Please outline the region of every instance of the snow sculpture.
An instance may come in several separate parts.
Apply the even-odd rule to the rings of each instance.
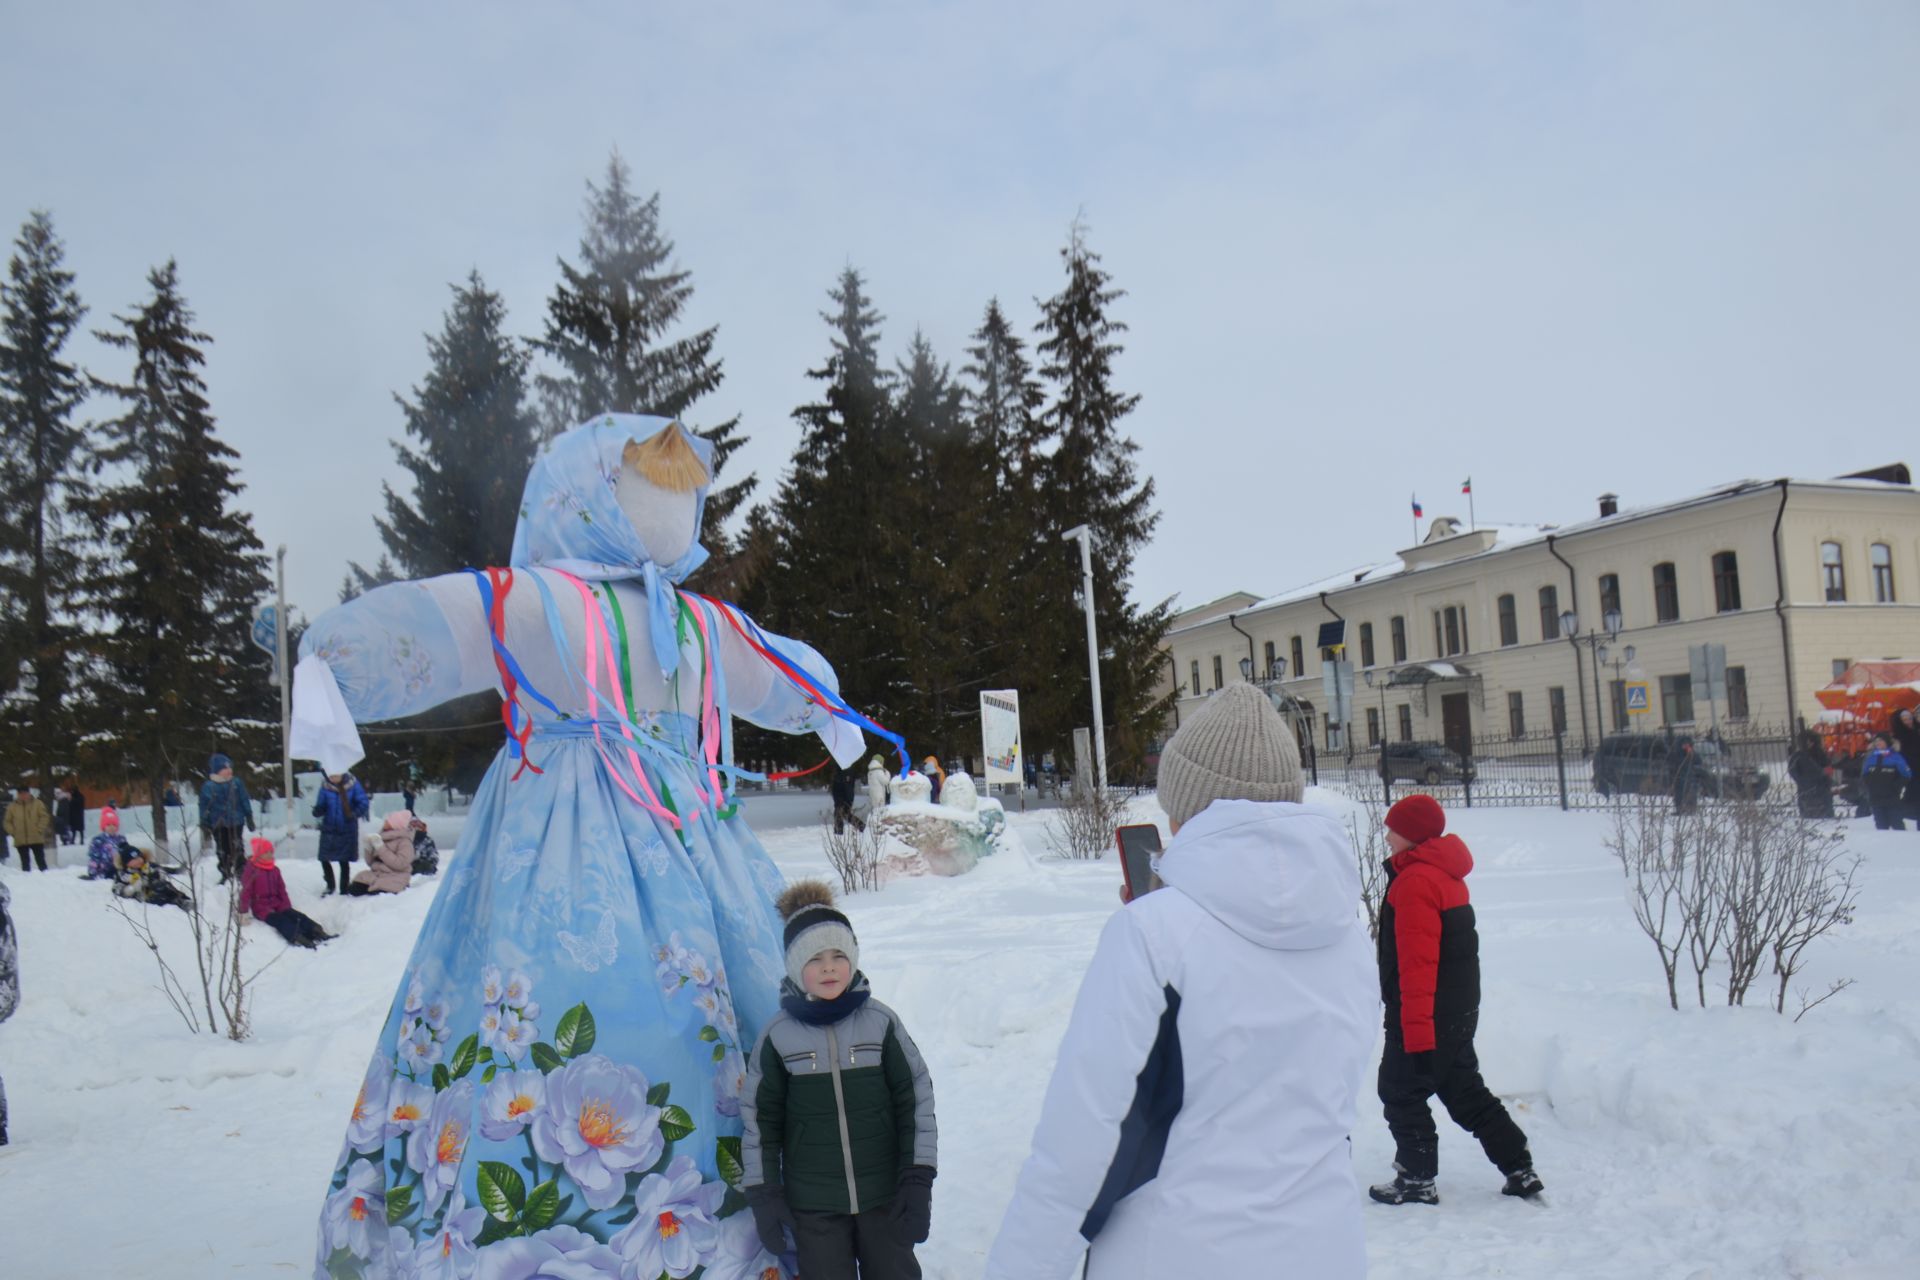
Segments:
[[[1004,810],[996,800],[981,800],[971,779],[965,772],[950,772],[942,789],[942,803],[930,803],[931,780],[917,771],[910,771],[892,780],[892,803],[870,816],[882,835],[905,846],[907,851],[888,854],[882,861],[883,879],[920,875],[955,876],[974,869],[980,858],[993,853],[1005,824]]]

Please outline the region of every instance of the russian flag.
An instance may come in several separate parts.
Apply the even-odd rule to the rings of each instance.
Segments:
[[[1416,496],[1411,498],[1412,516],[1416,519],[1423,518],[1423,509]]]

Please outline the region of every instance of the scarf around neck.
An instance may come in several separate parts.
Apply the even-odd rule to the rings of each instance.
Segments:
[[[823,1026],[839,1022],[867,1003],[871,995],[869,983],[863,972],[856,972],[847,989],[829,1001],[811,997],[789,979],[783,979],[781,989],[781,1008],[791,1016],[806,1025]]]

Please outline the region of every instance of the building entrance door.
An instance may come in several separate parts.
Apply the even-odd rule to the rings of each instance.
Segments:
[[[1441,701],[1443,738],[1445,745],[1466,760],[1472,757],[1471,725],[1468,695],[1464,692],[1442,694]]]

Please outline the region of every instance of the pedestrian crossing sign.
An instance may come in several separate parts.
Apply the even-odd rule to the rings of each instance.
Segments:
[[[1625,709],[1630,714],[1647,714],[1650,710],[1649,685],[1644,682],[1630,682],[1625,685]]]

